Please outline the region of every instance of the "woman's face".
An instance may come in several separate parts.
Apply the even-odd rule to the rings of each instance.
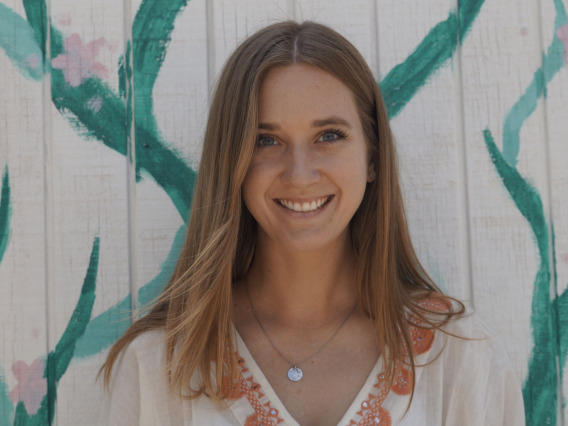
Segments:
[[[295,64],[270,70],[262,83],[259,96],[259,125],[254,155],[243,185],[243,196],[245,204],[259,225],[259,238],[268,244],[276,244],[292,250],[308,251],[334,244],[343,244],[349,241],[349,223],[361,202],[368,182],[374,178],[374,168],[370,165],[367,145],[352,92],[337,78],[317,67],[303,64]]]

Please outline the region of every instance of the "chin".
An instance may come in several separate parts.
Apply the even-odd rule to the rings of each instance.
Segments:
[[[344,238],[340,235],[333,238],[332,239],[329,234],[326,235],[296,236],[287,236],[279,240],[279,243],[289,251],[300,252],[315,252],[315,251],[328,249],[336,245],[341,245],[348,241],[348,238]]]

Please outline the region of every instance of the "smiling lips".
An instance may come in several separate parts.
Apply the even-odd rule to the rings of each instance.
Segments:
[[[330,195],[308,202],[296,202],[284,199],[277,199],[278,203],[289,210],[296,212],[303,212],[303,213],[316,211],[324,206],[331,200],[332,196]]]

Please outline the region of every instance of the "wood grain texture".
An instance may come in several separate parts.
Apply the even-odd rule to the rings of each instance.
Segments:
[[[517,201],[533,196],[526,191],[532,186],[541,200],[547,196],[546,166],[546,135],[542,102],[535,101],[536,110],[523,120],[514,105],[527,104],[523,97],[530,89],[535,73],[542,65],[539,28],[539,17],[533,1],[514,2],[487,2],[462,52],[464,118],[470,203],[470,212],[472,243],[472,269],[475,303],[479,315],[494,328],[504,342],[519,377],[525,379],[530,372],[529,361],[536,350],[550,358],[546,363],[554,370],[554,341],[534,342],[529,330],[551,330],[550,317],[534,315],[538,289],[542,303],[548,303],[549,295],[545,294],[549,282],[538,283],[542,264],[548,262],[539,244],[547,245],[547,235],[534,235],[530,218],[523,216]],[[484,130],[491,131],[499,151],[508,151],[516,132],[519,136],[520,146],[518,161],[503,162],[510,172],[518,174],[517,184],[506,187],[503,175],[488,153],[488,147],[484,141]],[[510,189],[514,187],[525,193],[514,199]],[[546,220],[542,213],[532,209],[538,220]],[[530,398],[526,403],[530,409],[538,404]],[[553,346],[533,348],[546,343]],[[530,186],[520,187],[521,182]]]
[[[328,1],[324,2],[320,1],[309,0],[294,2],[296,19],[301,21],[306,20],[310,20],[322,23],[330,27],[339,32],[355,45],[368,63],[375,75],[377,75],[377,24],[375,16],[376,2],[367,0],[359,0],[348,2],[337,0]]]
[[[445,66],[431,77],[427,85],[421,89],[392,122],[400,156],[401,174],[411,234],[420,259],[437,284],[451,294],[467,302],[471,302],[470,292],[468,224],[464,213],[464,171],[462,167],[461,149],[463,144],[460,81],[454,77],[455,67],[449,60]],[[447,19],[453,8],[453,2],[444,0],[425,3],[390,1],[380,2],[377,8],[377,16],[380,75],[384,77],[397,65],[405,60],[434,26]]]
[[[61,113],[51,106],[51,120],[52,136],[49,147],[52,164],[52,171],[49,183],[52,187],[53,233],[52,259],[53,275],[48,306],[50,334],[49,351],[54,350],[69,322],[81,293],[81,286],[86,273],[93,241],[97,234],[100,238],[99,271],[96,282],[96,296],[93,317],[108,309],[129,293],[129,269],[127,192],[126,171],[127,163],[124,156],[85,136],[83,131],[78,132],[68,114]],[[123,6],[122,2],[90,3],[87,11],[84,4],[62,0],[50,2],[51,24],[64,35],[65,53],[52,52],[52,62],[66,55],[63,66],[65,83],[82,88],[89,78],[98,78],[114,93],[119,94],[119,61],[125,42]],[[68,369],[57,386],[56,424],[89,425],[97,415],[101,392],[95,384],[95,377],[104,358],[104,352],[95,356],[75,361]],[[84,102],[103,122],[106,118],[102,104],[103,91],[92,95],[85,91]],[[52,88],[54,96],[60,96],[63,89],[55,84]],[[117,325],[109,323],[103,332],[112,334]],[[72,59],[73,52],[81,57]],[[81,79],[73,83],[73,77]],[[71,46],[72,39],[77,45]]]
[[[212,27],[213,39],[210,44],[210,55],[212,55],[211,66],[214,78],[218,75],[225,61],[237,45],[241,41],[256,30],[268,25],[291,18],[289,14],[292,10],[286,0],[269,0],[261,2],[254,0],[244,0],[237,3],[229,0],[215,0],[211,9],[211,15],[208,19],[208,25]]]
[[[42,101],[43,83],[24,77],[14,65],[3,56],[0,60],[0,95],[3,100],[0,105],[0,166],[3,170],[7,165],[10,178],[11,204],[10,238],[0,268],[0,366],[2,370],[0,377],[5,383],[7,392],[12,392],[12,398],[7,400],[0,395],[0,424],[8,414],[14,414],[16,402],[22,399],[28,410],[36,412],[39,408],[38,402],[47,392],[47,384],[42,376],[47,345],[46,302],[46,222],[45,181],[44,120],[44,105]],[[25,15],[22,5],[16,1],[2,2],[20,15]],[[23,380],[27,373],[32,374],[29,381]],[[35,61],[41,64],[41,57],[33,57]],[[32,390],[32,384],[37,384],[37,390]],[[8,401],[15,406],[7,406]]]
[[[560,368],[566,373],[566,352],[568,348],[568,305],[567,301],[568,291],[568,146],[566,117],[568,117],[568,73],[565,68],[568,63],[568,26],[562,26],[559,30],[555,24],[557,14],[553,2],[541,2],[540,6],[541,28],[541,47],[544,51],[558,37],[566,40],[564,45],[565,51],[564,56],[559,59],[564,60],[564,69],[557,73],[548,85],[546,97],[543,101],[543,109],[546,122],[546,133],[547,151],[545,152],[547,165],[547,179],[549,198],[548,206],[554,238],[553,243],[554,254],[555,276],[552,292],[559,298],[558,311],[559,316],[558,333],[560,340]],[[565,374],[562,386],[561,401],[566,401],[568,394],[568,380]],[[568,407],[563,405],[563,418],[568,420]]]
[[[208,96],[207,39],[207,21],[205,0],[191,0],[175,18],[170,41],[152,93],[157,130],[164,144],[176,154],[187,166],[197,171],[201,152],[201,145],[207,116]],[[168,194],[149,175],[143,175],[136,187],[136,207],[129,220],[136,222],[136,241],[138,254],[137,269],[137,281],[134,288],[137,292],[149,284],[160,288],[166,284],[175,259],[164,263],[170,252],[179,254],[179,244],[174,247],[174,240],[187,215],[182,216],[176,211]],[[180,186],[190,188],[191,182],[184,182],[184,177],[179,175]],[[143,305],[149,301],[143,294],[139,302]],[[139,10],[139,2],[135,2],[132,10]],[[144,144],[137,144],[137,149],[145,150]],[[136,109],[134,113],[138,118],[138,113]],[[134,73],[140,72],[135,68]]]

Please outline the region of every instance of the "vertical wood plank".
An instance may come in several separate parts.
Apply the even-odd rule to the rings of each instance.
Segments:
[[[347,2],[342,0],[321,1],[321,0],[295,1],[295,15],[299,21],[310,20],[324,24],[332,28],[340,33],[356,46],[367,62],[374,73],[377,74],[378,69],[377,60],[377,37],[376,4],[380,2],[373,0],[359,0]]]
[[[170,277],[178,257],[185,234],[185,222],[189,217],[188,208],[200,158],[208,104],[207,31],[206,0],[192,0],[183,8],[179,8],[174,12],[171,5],[156,3],[160,9],[159,15],[148,21],[148,26],[155,28],[169,20],[173,31],[163,31],[150,35],[168,43],[162,65],[158,69],[153,91],[148,93],[146,83],[140,76],[145,72],[140,66],[140,56],[145,52],[134,49],[134,77],[135,115],[137,130],[135,136],[137,169],[142,170],[140,179],[136,186],[135,211],[131,213],[130,220],[136,223],[135,245],[138,254],[137,271],[137,280],[134,285],[139,305],[144,309],[159,293]],[[134,1],[132,5],[133,28],[136,28],[136,16],[141,13],[142,2]],[[145,31],[139,35],[133,30],[134,46],[144,43]],[[146,140],[139,129],[149,130],[154,137]],[[180,192],[185,197],[183,202],[175,203]],[[139,107],[150,103],[147,97],[151,97],[152,109]],[[173,187],[163,184],[171,177],[174,181]]]
[[[525,380],[539,370],[530,388],[525,384],[527,412],[536,412],[537,407],[551,406],[532,417],[533,424],[552,422],[550,415],[555,409],[554,387],[555,371],[554,337],[551,333],[550,283],[546,278],[546,270],[549,266],[549,243],[546,223],[548,211],[531,202],[537,198],[547,206],[546,136],[542,101],[530,101],[535,73],[542,66],[537,2],[508,0],[500,2],[485,2],[478,21],[462,50],[462,59],[466,146],[471,220],[474,291],[476,306],[481,317],[498,331],[498,335],[504,342],[519,378]],[[524,117],[521,110],[534,107],[535,111]],[[496,145],[490,143],[492,137],[484,130],[489,130]],[[539,270],[544,273],[542,280],[537,274]],[[529,357],[538,355],[529,365]],[[538,307],[538,311],[532,312],[533,307]]]
[[[62,113],[52,106],[51,123],[53,137],[48,147],[53,162],[51,179],[53,220],[51,226],[53,238],[52,255],[54,269],[48,304],[50,333],[49,350],[54,351],[61,340],[75,339],[78,327],[69,334],[67,330],[73,311],[92,311],[92,319],[104,313],[129,294],[129,271],[127,198],[125,146],[126,107],[119,91],[119,60],[124,47],[123,3],[109,1],[85,4],[66,0],[50,1],[52,36],[51,52],[53,71],[52,97],[59,100],[54,104],[70,110]],[[101,386],[95,386],[95,377],[106,354],[97,350],[94,355],[82,358],[76,357],[59,382],[57,389],[56,424],[91,425],[98,412]],[[93,307],[81,295],[96,236],[101,239],[97,261],[95,302]],[[97,330],[90,329],[91,342],[83,342],[97,346],[97,340],[116,334],[123,324],[109,321]],[[89,137],[89,133],[97,134],[99,128],[112,142],[114,150],[104,144],[100,137]]]
[[[546,130],[548,177],[548,189],[550,196],[550,212],[553,235],[555,281],[553,290],[558,300],[558,328],[557,333],[560,339],[559,356],[559,368],[564,372],[560,402],[565,401],[568,395],[568,379],[566,375],[566,357],[568,349],[568,236],[568,174],[568,144],[565,139],[568,132],[568,124],[566,120],[568,116],[568,23],[562,16],[562,9],[567,10],[566,2],[557,2],[555,7],[554,1],[541,1],[540,5],[541,49],[548,52],[549,46],[554,46],[547,61],[543,65],[544,76],[548,82],[547,95],[544,100],[544,110],[546,121]],[[564,424],[568,416],[568,407],[563,404],[563,423],[559,420],[556,424]]]
[[[399,150],[402,181],[411,235],[420,260],[434,280],[442,289],[470,304],[469,246],[464,187],[465,181],[462,165],[462,128],[460,83],[455,74],[454,65],[447,60],[441,69],[428,78],[428,83],[419,89],[398,115],[391,122]],[[426,39],[434,42],[433,49],[444,45],[446,40],[435,40],[431,32],[436,25],[446,20],[456,4],[451,0],[442,0],[425,2],[380,0],[377,4],[378,48],[379,74],[382,80],[382,90],[386,93],[393,68],[403,63],[416,48]],[[423,77],[416,70],[404,68],[396,71],[403,75],[415,74],[414,78],[418,80]],[[432,52],[421,52],[423,57]]]
[[[233,51],[239,42],[243,41],[246,37],[261,28],[277,22],[292,18],[289,14],[291,10],[287,1],[283,0],[269,0],[261,2],[253,0],[245,0],[237,2],[225,0],[214,0],[212,9],[213,15],[210,19],[210,24],[214,29],[214,38],[210,47],[213,51],[212,67],[216,76],[220,71],[226,59]]]
[[[8,18],[13,36],[8,42],[10,47],[27,59],[20,69],[10,60],[4,51],[0,51],[0,95],[3,100],[0,105],[0,166],[2,174],[8,172],[9,182],[0,183],[4,195],[9,188],[9,206],[11,211],[9,223],[9,237],[0,264],[0,376],[0,424],[11,424],[18,401],[22,401],[27,414],[37,415],[40,422],[47,422],[47,412],[39,410],[39,405],[47,390],[47,384],[43,376],[46,358],[47,341],[46,318],[45,212],[44,139],[43,123],[44,107],[42,100],[43,84],[50,84],[41,80],[41,52],[25,22],[26,15],[21,2],[9,0],[3,2],[4,12]],[[0,220],[7,219],[4,212]]]

